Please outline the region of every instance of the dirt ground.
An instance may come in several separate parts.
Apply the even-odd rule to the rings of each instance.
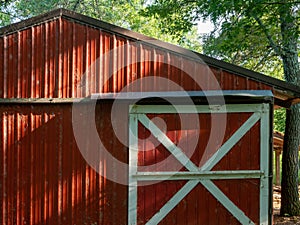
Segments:
[[[273,202],[274,220],[274,225],[289,225],[298,224],[300,225],[300,216],[294,217],[280,217],[279,214],[280,207],[281,201],[281,187],[279,186],[274,186],[273,197]]]

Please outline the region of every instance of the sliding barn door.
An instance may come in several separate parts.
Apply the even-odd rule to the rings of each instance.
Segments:
[[[269,224],[269,167],[270,139],[269,104],[233,104],[224,106],[200,106],[179,105],[175,107],[168,105],[134,105],[130,107],[129,122],[129,173],[128,224],[134,225],[139,224],[196,224]]]

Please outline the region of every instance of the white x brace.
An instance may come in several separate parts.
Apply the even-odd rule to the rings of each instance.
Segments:
[[[130,107],[129,130],[129,189],[128,212],[128,224],[135,225],[137,218],[137,195],[138,181],[175,180],[187,180],[187,182],[147,223],[147,225],[157,224],[189,193],[200,183],[238,220],[242,224],[254,224],[254,222],[227,197],[211,180],[216,179],[235,179],[260,178],[260,225],[268,225],[268,200],[269,190],[268,183],[269,135],[269,104],[244,104],[242,105],[226,105],[226,107],[196,106],[183,105],[174,107],[166,105],[162,106],[140,105],[135,105]],[[195,109],[197,113],[223,113],[246,112],[254,112],[247,120],[199,169],[185,154],[182,150],[173,143],[146,115],[146,113],[195,113]],[[157,139],[188,171],[166,172],[137,172],[138,138],[138,121],[154,135]],[[261,120],[260,127],[260,153],[260,170],[210,171],[232,148],[259,120]]]

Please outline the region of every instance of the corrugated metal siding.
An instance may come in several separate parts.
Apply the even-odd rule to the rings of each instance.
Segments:
[[[19,224],[113,224],[119,225],[125,223],[127,216],[127,187],[112,182],[102,177],[86,163],[77,147],[72,130],[71,115],[71,105],[48,106],[44,105],[31,106],[27,105],[20,106],[14,105],[12,106],[1,106],[0,111],[1,146],[0,157],[0,207],[1,211],[0,224],[12,225]],[[110,106],[100,107],[105,109],[97,116],[99,134],[107,148],[114,155],[118,155],[118,159],[127,162],[127,151],[120,151],[125,148],[114,138],[107,140],[106,135],[114,136],[113,130],[110,126]],[[108,169],[113,170],[113,167],[106,167],[104,158],[100,163],[104,170]],[[113,171],[119,173],[125,172]]]
[[[164,77],[174,81],[186,90],[213,89],[217,88],[211,81],[211,72],[200,63],[169,52],[167,50],[155,48],[145,44],[128,40],[115,34],[111,34],[101,30],[60,18],[27,29],[1,38],[0,43],[1,50],[0,85],[0,98],[68,98],[85,97],[92,93],[109,92],[117,92],[134,80],[147,76]],[[267,85],[211,67],[210,69],[215,75],[222,89],[226,90],[255,89],[271,89]],[[154,78],[153,82],[136,87],[131,91],[164,91],[170,87],[161,87]],[[105,60],[96,61],[100,56],[116,48]],[[194,77],[200,86],[182,71],[187,72]],[[110,74],[115,74],[109,79]],[[125,67],[129,61],[131,64]]]
[[[173,91],[178,89],[171,86],[162,86],[158,78],[164,77],[175,82],[186,90],[210,90],[218,88],[212,81],[211,72],[202,64],[171,52],[127,39],[123,37],[65,19],[59,18],[0,38],[0,98],[78,98],[101,92],[118,92],[135,80],[148,76],[155,77],[150,82],[128,87],[127,91]],[[1,126],[0,138],[1,142],[0,161],[0,224],[7,224],[111,224],[125,224],[127,220],[127,187],[112,182],[100,176],[87,164],[80,154],[73,135],[71,120],[71,105],[14,105],[0,105]],[[104,141],[111,154],[123,162],[127,162],[127,149],[118,140],[111,127],[110,106],[98,108],[96,118],[100,138]],[[211,68],[223,90],[244,90],[271,89],[268,85],[212,67]],[[184,201],[180,207],[184,208],[185,216],[177,216],[173,213],[167,216],[166,220],[173,224],[174,217],[182,225],[185,219],[193,216]],[[200,187],[187,198],[193,199],[198,196],[209,201],[213,208],[218,203]],[[103,159],[101,165],[102,174],[113,168]],[[210,211],[205,213],[199,211],[206,222],[216,212]],[[244,164],[239,163],[239,159],[245,161],[245,155],[241,154],[231,165],[235,163],[243,168]],[[117,47],[119,49],[102,60],[94,61]],[[217,206],[223,218],[230,218],[221,206]],[[246,164],[254,169],[259,156],[254,153],[253,164]],[[226,183],[225,193],[230,191],[233,184]],[[151,203],[153,192],[144,198]],[[171,192],[177,189],[171,184],[167,186]],[[245,137],[253,142],[256,136]],[[194,76],[195,82],[183,70]],[[109,80],[108,76],[120,67]],[[250,217],[257,221],[252,215],[257,212],[251,211]],[[258,199],[258,194],[254,193],[253,199]],[[228,166],[226,157],[223,165]],[[253,191],[247,182],[245,186]],[[128,125],[123,123],[125,131]],[[95,66],[90,67],[95,62]]]
[[[199,114],[199,123],[201,127],[199,138],[196,148],[192,149],[193,144],[197,127],[194,123],[195,122],[182,117],[190,118],[189,114],[180,116],[185,123],[184,126],[188,128],[181,131],[180,117],[175,114],[146,114],[150,119],[159,117],[165,122],[167,127],[166,135],[176,144],[180,143],[180,147],[186,155],[190,155],[190,151],[195,150],[190,158],[193,163],[201,167],[207,160],[202,161],[204,157],[210,156],[215,153],[253,113],[227,113],[227,123],[224,140],[216,136],[210,137],[211,127],[211,114]],[[159,224],[209,224],[213,225],[218,224],[241,224],[228,211],[221,203],[217,201],[207,189],[200,184],[198,184]],[[211,171],[252,170],[260,170],[260,122],[257,122],[222,159]],[[228,198],[250,218],[255,224],[259,224],[259,207],[260,179],[243,179],[235,180],[229,179],[227,180],[215,180],[213,181]],[[145,182],[140,181],[141,186],[138,187],[138,224],[144,224],[158,212],[161,208],[187,181],[164,181],[152,185],[144,186]],[[143,166],[158,165],[159,161],[163,163],[149,171],[150,167],[146,167],[148,172],[159,171],[178,171],[182,166],[177,159],[175,159],[163,145],[159,143],[140,122],[138,126],[139,147],[138,166]],[[223,118],[221,115],[214,115],[214,119],[219,120]],[[184,167],[181,171],[187,171]],[[209,143],[209,138],[213,139]]]

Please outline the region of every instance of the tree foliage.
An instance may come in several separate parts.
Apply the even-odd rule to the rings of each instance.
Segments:
[[[155,0],[145,11],[149,15],[163,18],[165,30],[172,35],[179,35],[182,30],[186,31],[195,24],[198,19],[209,19],[214,23],[215,29],[211,34],[205,37],[204,42],[204,53],[248,68],[281,78],[280,74],[284,74],[283,78],[287,81],[300,86],[299,49],[300,42],[299,40],[300,2],[296,0],[252,0],[248,1],[244,0]],[[285,131],[285,141],[283,159],[282,198],[281,214],[295,215],[300,214],[300,204],[298,196],[298,148],[300,141],[300,105],[295,105],[288,110]],[[281,110],[274,118],[279,118],[282,114]],[[284,129],[281,124],[279,129]]]
[[[193,1],[187,0],[157,0],[145,10],[147,14],[152,16],[161,17],[163,30],[175,36],[179,36],[182,30],[186,31],[196,24],[197,21],[204,19],[209,19],[215,24],[215,30],[204,38],[204,53],[214,57],[258,71],[270,73],[276,72],[277,77],[282,68],[282,64],[280,56],[282,40],[280,28],[280,23],[279,12],[284,3],[272,1],[254,0],[250,1],[232,0],[212,0],[214,1],[206,0]],[[292,13],[297,15],[295,19],[299,18],[299,7],[296,2],[286,1],[286,4],[293,6]],[[289,32],[291,33],[298,33],[297,28]],[[176,18],[176,23],[173,19]]]
[[[9,13],[8,7],[11,1],[12,0],[1,0],[0,3],[0,27],[3,26],[10,25],[8,24],[12,23],[11,16],[10,11]]]
[[[141,13],[147,7],[147,0],[46,0],[20,0],[16,1],[7,1],[7,3],[2,5],[0,16],[0,25],[6,25],[12,22],[35,16],[57,8],[64,8],[98,19],[147,35],[161,40],[180,45],[187,48],[199,51],[201,50],[200,38],[195,27],[191,27],[191,29],[180,32],[180,35],[176,36],[166,32],[162,29],[161,24],[163,24],[159,17],[152,16],[150,17]]]
[[[278,108],[280,109],[276,109],[274,113],[274,130],[284,133],[285,129],[285,124],[286,116],[285,109],[283,108]]]

